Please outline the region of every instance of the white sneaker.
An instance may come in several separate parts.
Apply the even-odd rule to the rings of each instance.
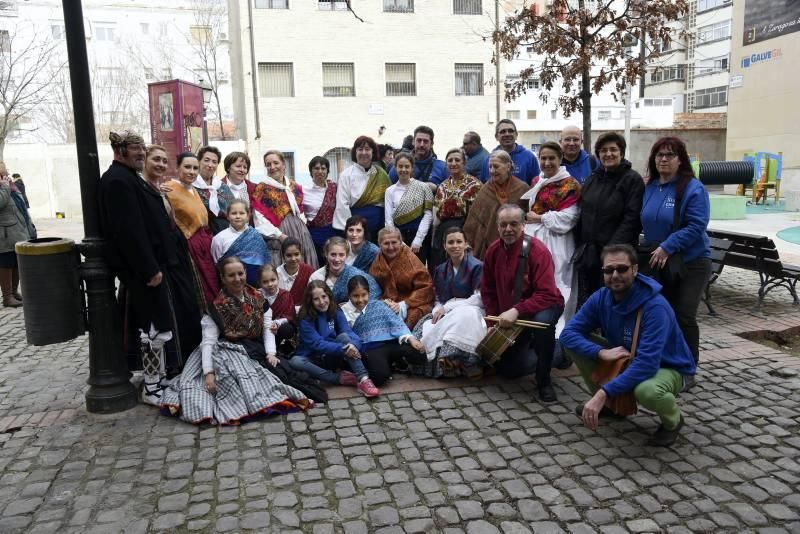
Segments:
[[[162,387],[157,383],[144,383],[141,392],[140,399],[142,403],[160,407],[162,394]]]

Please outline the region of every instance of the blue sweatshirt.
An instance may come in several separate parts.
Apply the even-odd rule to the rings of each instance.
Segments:
[[[562,160],[562,165],[564,165],[568,173],[582,184],[584,183],[591,173],[599,167],[599,163],[596,159],[591,157],[585,150],[581,149],[575,161],[570,162],[565,159]]]
[[[468,158],[465,167],[465,173],[475,177],[480,177],[482,168],[489,155],[488,151],[482,145],[472,154],[467,154]]]
[[[434,184],[439,185],[450,175],[445,162],[438,159],[432,155],[428,158],[423,160],[415,160],[414,165],[414,178],[423,181],[422,178],[429,172],[427,181]],[[388,175],[393,183],[397,183],[398,179],[396,170],[393,166]]]
[[[348,323],[343,311],[337,307],[336,314],[334,321],[329,321],[326,314],[319,314],[315,321],[308,316],[299,321],[299,345],[294,356],[313,357],[311,356],[322,357],[329,355],[345,356],[343,349],[345,345],[335,340],[338,335],[343,333],[348,335],[352,344],[361,351],[361,342],[359,338],[352,330]],[[337,306],[333,302],[331,306]]]
[[[643,307],[638,346],[633,362],[618,376],[602,387],[611,398],[633,390],[640,383],[653,377],[661,367],[674,369],[684,376],[696,374],[696,366],[693,356],[684,338],[671,307],[660,293],[661,285],[645,275],[639,274],[622,302],[616,302],[611,291],[605,287],[593,293],[560,334],[560,341],[563,346],[586,358],[596,360],[601,349],[605,348],[589,340],[589,334],[599,327],[610,348],[622,346],[630,351],[638,308]]]
[[[510,155],[513,163],[512,175],[518,178],[529,185],[530,185],[533,178],[539,176],[540,172],[540,168],[538,160],[535,154],[520,144],[516,144]],[[484,161],[480,177],[480,180],[485,184],[490,178],[488,165],[489,158]],[[502,149],[499,145],[495,150]]]
[[[700,180],[692,179],[686,187],[680,208],[680,230],[672,232],[677,182],[673,181],[662,185],[654,178],[645,188],[641,215],[641,219],[645,241],[653,244],[660,243],[662,248],[670,255],[681,252],[685,263],[703,257],[710,257],[710,245],[707,232],[710,215],[710,205],[708,193]]]

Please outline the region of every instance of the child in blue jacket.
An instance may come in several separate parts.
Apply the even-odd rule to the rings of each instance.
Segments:
[[[336,304],[330,289],[324,281],[313,281],[307,286],[304,296],[303,304],[298,315],[299,331],[299,348],[289,362],[293,368],[306,372],[309,376],[331,384],[353,385],[367,398],[378,396],[380,392],[370,379],[360,353],[361,341],[348,324],[345,314]],[[349,367],[350,371],[344,370],[337,373],[343,367]]]

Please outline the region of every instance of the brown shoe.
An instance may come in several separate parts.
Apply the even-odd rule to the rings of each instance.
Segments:
[[[22,301],[15,299],[12,294],[12,296],[7,297],[3,297],[3,306],[6,307],[13,308],[20,307],[23,305]]]

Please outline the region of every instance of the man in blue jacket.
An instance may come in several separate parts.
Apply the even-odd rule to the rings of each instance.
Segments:
[[[436,156],[433,152],[434,132],[429,126],[421,125],[414,130],[413,144],[414,148],[413,152],[414,156],[414,178],[422,182],[430,183],[435,192],[436,187],[444,181],[449,176],[449,172],[444,161],[438,160]],[[389,173],[390,178],[394,184],[399,180],[395,168],[393,167]]]
[[[464,134],[462,149],[463,148],[468,158],[465,165],[465,170],[466,174],[476,177],[480,177],[482,167],[489,154],[481,143],[481,139],[478,133],[473,131],[469,131]]]
[[[601,254],[602,268],[606,287],[594,292],[560,335],[561,345],[571,352],[584,380],[593,396],[586,404],[575,408],[585,425],[592,430],[597,430],[599,416],[610,415],[605,407],[606,400],[633,390],[637,402],[660,417],[662,423],[649,443],[656,446],[669,446],[674,443],[684,422],[675,399],[692,380],[696,370],[696,364],[681,332],[669,303],[660,294],[661,286],[652,279],[638,273],[637,254],[629,244],[607,245]],[[592,374],[598,360],[611,361],[629,357],[638,309],[642,312],[637,349],[629,366],[615,378],[601,386],[592,381]],[[608,342],[609,349],[599,345],[589,337],[597,327]]]
[[[502,119],[497,124],[495,137],[500,144],[494,150],[502,149],[507,152],[511,157],[513,164],[512,174],[524,182],[530,185],[533,178],[539,176],[540,172],[540,168],[538,160],[535,154],[523,146],[516,143],[518,133],[515,125],[513,121],[509,119]],[[488,157],[484,162],[481,172],[480,180],[485,183],[489,180]]]
[[[590,155],[582,148],[583,140],[582,132],[577,126],[572,125],[564,127],[560,134],[559,143],[563,152],[562,164],[571,176],[583,184],[590,174],[599,167],[599,163],[596,157]]]

